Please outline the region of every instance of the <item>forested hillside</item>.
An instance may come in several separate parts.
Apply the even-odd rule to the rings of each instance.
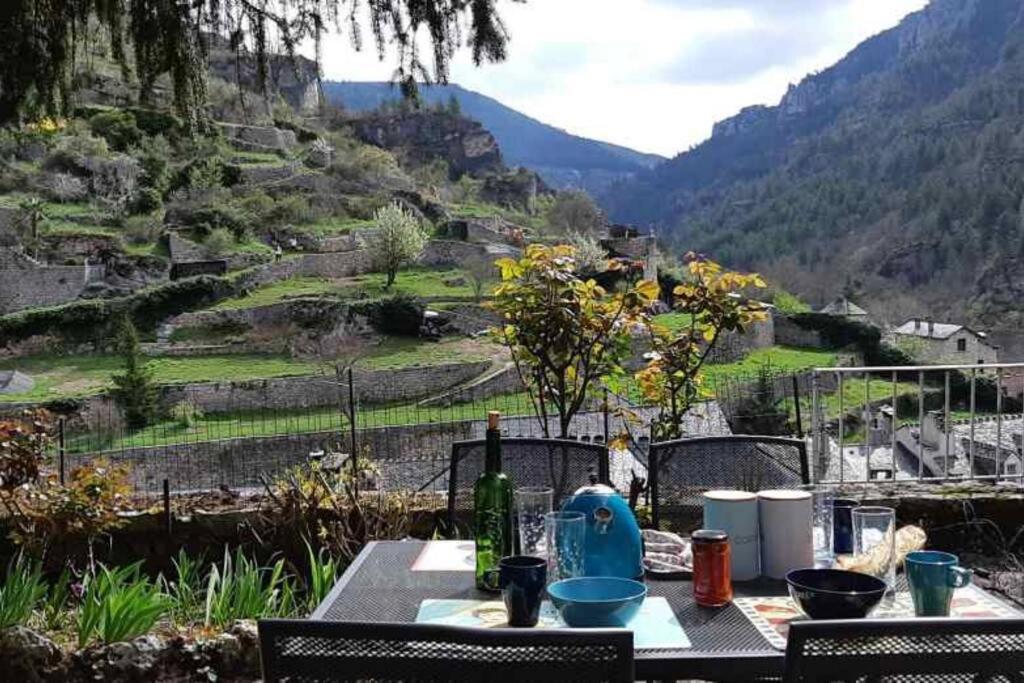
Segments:
[[[682,246],[711,253],[733,266],[763,270],[817,303],[843,290],[852,291],[888,314],[928,312],[938,316],[967,316],[979,322],[1007,322],[1007,316],[1021,317],[1019,302],[1024,290],[1024,206],[1024,3],[1019,0],[937,0],[893,29],[864,42],[839,63],[791,88],[777,107],[752,107],[716,125],[713,138],[632,181],[619,184],[602,198],[614,218],[663,226],[662,235]]]
[[[464,115],[480,122],[495,136],[507,161],[511,164],[525,166],[537,172],[554,188],[582,188],[592,192],[604,191],[611,183],[647,169],[664,159],[656,155],[643,153],[624,147],[573,135],[525,115],[491,98],[455,85],[423,85],[418,94],[426,104],[447,106],[454,97]],[[355,111],[367,111],[402,100],[399,89],[385,82],[325,82],[324,95],[329,101]]]

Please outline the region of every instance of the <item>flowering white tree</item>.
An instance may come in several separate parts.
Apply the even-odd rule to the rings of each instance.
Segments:
[[[386,274],[385,290],[394,283],[397,273],[402,266],[415,260],[422,252],[428,238],[417,217],[397,203],[393,203],[378,210],[374,216],[375,230],[366,238],[366,247],[370,254],[375,269]]]

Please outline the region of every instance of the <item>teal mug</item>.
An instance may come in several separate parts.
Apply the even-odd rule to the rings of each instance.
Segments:
[[[907,554],[905,563],[907,576],[916,616],[925,617],[948,616],[954,590],[968,585],[971,581],[972,574],[970,570],[959,567],[957,556],[949,553],[934,551],[915,551]]]

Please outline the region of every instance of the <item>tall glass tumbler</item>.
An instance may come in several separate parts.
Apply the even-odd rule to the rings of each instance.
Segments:
[[[545,515],[551,512],[553,508],[553,489],[549,487],[524,487],[514,490],[514,502],[520,547],[520,555],[546,558]]]
[[[580,512],[558,512],[547,513],[544,518],[548,565],[548,583],[564,579],[583,576],[583,550],[585,534],[585,515]]]
[[[834,545],[833,510],[834,490],[829,487],[816,487],[811,489],[813,501],[812,528],[815,566],[821,568],[830,568],[834,561]]]
[[[875,506],[862,506],[852,509],[853,541],[854,558],[857,562],[859,571],[873,575],[886,581],[890,590],[895,590],[896,556],[896,520],[894,508]]]

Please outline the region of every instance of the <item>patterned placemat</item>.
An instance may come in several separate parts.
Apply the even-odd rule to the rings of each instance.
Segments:
[[[688,649],[691,644],[666,599],[662,597],[647,597],[638,613],[626,626],[634,635],[634,647],[639,650],[650,649]],[[507,615],[504,604],[500,601],[456,600],[448,599],[428,599],[421,602],[415,622],[474,627],[495,628],[507,626]],[[550,601],[543,601],[537,628],[566,628],[565,624]]]
[[[790,597],[782,596],[736,598],[734,603],[774,648],[785,651],[789,621],[805,618]],[[955,591],[951,607],[951,616],[962,618],[996,618],[1019,617],[1020,613],[973,585]],[[911,618],[915,616],[910,592],[896,592],[895,597],[887,600],[869,618]]]

